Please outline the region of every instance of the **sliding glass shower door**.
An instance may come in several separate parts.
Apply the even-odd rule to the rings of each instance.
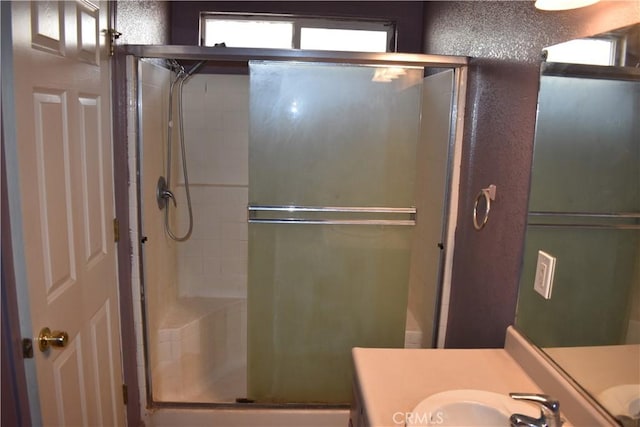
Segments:
[[[351,348],[355,346],[378,347],[403,347],[412,228],[415,222],[414,193],[416,146],[419,136],[422,68],[397,68],[305,63],[251,62],[250,68],[248,340],[248,397],[258,402],[343,403],[351,399]]]

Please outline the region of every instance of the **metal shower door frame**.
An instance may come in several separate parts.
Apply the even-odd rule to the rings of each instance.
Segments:
[[[469,57],[403,53],[377,53],[301,50],[214,47],[169,45],[125,45],[117,47],[119,57],[133,57],[133,73],[138,81],[138,61],[143,58],[155,59],[206,60],[225,66],[241,66],[253,60],[293,62],[318,62],[340,64],[383,66],[405,66],[438,69],[454,69],[453,93],[447,166],[447,181],[444,204],[442,240],[444,247],[438,277],[434,318],[433,347],[443,347],[448,313],[442,307],[447,305],[452,274],[455,235],[458,213],[458,199],[462,150],[464,118]],[[153,401],[146,321],[146,292],[144,278],[143,243],[138,239],[129,243],[138,247],[140,292],[143,331],[142,335],[145,366],[146,399],[148,408],[237,408],[246,404],[220,403],[165,402]],[[318,405],[295,404],[252,404],[251,408],[318,408]],[[137,170],[132,173],[140,173],[141,137],[137,131],[136,149],[137,157]],[[142,115],[140,95],[136,89],[133,94],[137,109],[137,120]],[[415,220],[415,211],[398,213],[408,214],[407,225]],[[141,205],[138,201],[138,226],[141,231]],[[121,289],[131,290],[133,283],[122,283]],[[141,188],[137,187],[136,191],[140,200]],[[326,405],[333,408],[337,405]]]

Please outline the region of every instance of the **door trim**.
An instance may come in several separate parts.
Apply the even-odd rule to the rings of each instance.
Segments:
[[[6,236],[12,236],[9,213],[7,208],[9,200],[7,186],[4,128],[2,125],[2,164],[1,189],[1,234],[6,237],[2,239],[1,246],[2,320],[2,374],[3,378],[2,385],[3,407],[5,402],[13,408],[8,416],[6,411],[2,411],[2,424],[28,426],[32,424],[31,419],[25,370],[21,346],[22,336],[20,332],[20,328],[13,255],[11,239]],[[3,109],[2,124],[5,118]]]
[[[7,263],[7,268],[11,268],[11,275],[7,277],[7,288],[15,291],[15,307],[9,301],[10,321],[14,322],[19,337],[31,337],[32,326],[31,322],[23,239],[18,163],[14,89],[12,19],[12,2],[1,2],[1,17],[2,95],[2,147],[3,189],[6,185],[7,198],[2,200],[2,235],[9,238],[2,239],[3,269],[6,254],[11,256],[11,263]],[[29,422],[36,425],[42,424],[40,406],[38,395],[39,390],[34,359],[19,358],[10,361],[16,371],[23,371],[17,381],[17,393],[28,401],[20,403],[28,405]],[[9,229],[5,231],[5,216],[7,221],[6,225]]]
[[[113,154],[115,215],[119,222],[120,234],[120,239],[117,244],[117,252],[120,316],[120,328],[122,355],[123,378],[128,390],[129,399],[126,405],[126,417],[128,426],[140,426],[142,421],[141,395],[139,385],[138,365],[137,360],[138,356],[135,324],[132,277],[132,267],[131,260],[133,243],[131,239],[129,211],[129,161],[128,157],[127,114],[128,110],[127,103],[126,57],[116,45],[115,55],[112,59],[112,86]],[[113,2],[111,13],[111,18],[115,20],[117,3]],[[112,23],[112,28],[116,28],[116,23]]]

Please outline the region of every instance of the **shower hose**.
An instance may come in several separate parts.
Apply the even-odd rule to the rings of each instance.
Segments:
[[[179,242],[183,242],[189,239],[193,230],[193,212],[190,192],[184,135],[183,116],[183,85],[191,76],[203,66],[205,61],[199,62],[188,72],[173,59],[169,65],[176,73],[176,78],[170,83],[169,97],[168,120],[167,149],[166,178],[166,188],[171,189],[172,149],[172,138],[174,125],[173,118],[173,112],[174,108],[173,99],[174,90],[177,89],[178,103],[177,101],[178,115],[178,139],[181,151],[180,154],[182,163],[182,167],[188,210],[188,215],[189,219],[187,232],[181,236],[176,235],[171,229],[169,215],[170,204],[167,199],[165,204],[164,227],[167,234],[172,240]],[[172,194],[168,189],[168,193],[176,204]]]

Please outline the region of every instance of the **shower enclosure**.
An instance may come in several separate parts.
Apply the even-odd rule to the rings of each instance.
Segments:
[[[465,58],[414,55],[287,51],[244,49],[129,46],[129,96],[137,101],[131,112],[132,163],[138,173],[132,174],[136,246],[134,256],[139,265],[141,335],[144,342],[146,392],[150,402],[197,403],[265,406],[292,405],[338,405],[348,403],[351,396],[351,347],[434,346],[438,322],[442,279],[446,274],[444,244],[450,242],[450,190],[453,186],[458,99],[464,95]],[[209,63],[183,83],[182,96],[169,97],[178,64],[190,67],[198,59]],[[185,112],[181,123],[169,117],[170,102]],[[165,227],[181,237],[193,226],[191,237],[179,243],[165,232]],[[157,192],[159,176],[174,176],[171,185]],[[185,151],[179,149],[179,127],[184,129]],[[191,212],[186,203],[190,188]]]

